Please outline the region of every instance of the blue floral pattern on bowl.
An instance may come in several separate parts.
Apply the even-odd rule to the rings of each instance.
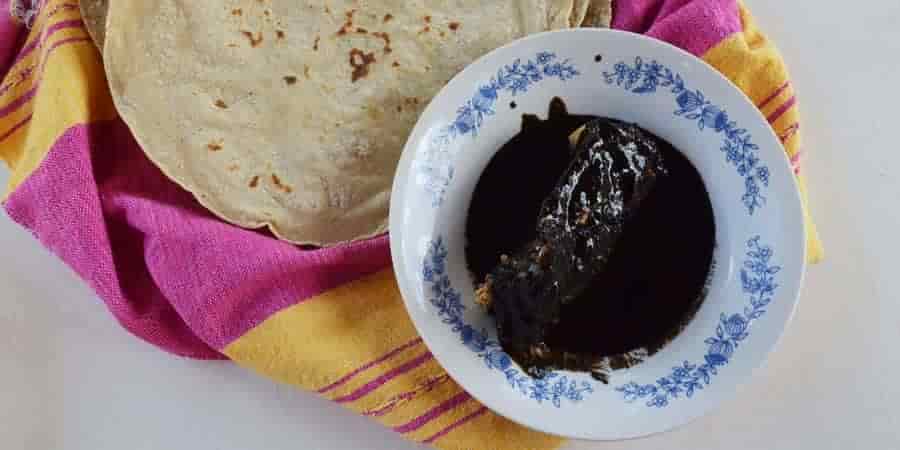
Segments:
[[[741,199],[750,214],[765,204],[766,199],[761,190],[769,185],[770,173],[768,167],[760,163],[758,152],[759,147],[753,141],[751,134],[730,120],[727,112],[707,99],[700,89],[690,90],[680,75],[654,60],[647,63],[640,57],[636,57],[633,66],[620,61],[614,65],[612,72],[603,72],[603,77],[607,84],[614,84],[636,94],[647,94],[656,93],[659,88],[668,88],[669,92],[674,95],[677,108],[673,114],[696,122],[700,131],[710,129],[723,135],[724,140],[720,149],[725,155],[727,162],[734,166],[740,176],[744,178],[745,191]]]
[[[452,181],[454,173],[448,148],[450,143],[458,137],[465,135],[476,136],[487,118],[495,114],[494,107],[501,93],[506,92],[513,96],[527,92],[533,85],[546,79],[556,79],[567,81],[580,75],[579,71],[568,59],[560,60],[556,54],[551,52],[539,52],[535,57],[524,62],[520,59],[515,59],[511,64],[501,67],[488,83],[480,86],[471,98],[458,108],[455,120],[440,130],[430,141],[417,169],[425,189],[431,196],[433,206],[440,206],[443,201],[446,190]]]
[[[644,398],[648,407],[663,408],[679,397],[689,398],[710,384],[720,369],[728,364],[740,344],[748,338],[751,324],[764,315],[778,287],[774,277],[782,268],[772,264],[773,249],[760,243],[760,235],[747,241],[747,258],[741,271],[742,290],[749,295],[749,304],[743,311],[730,314],[722,313],[714,335],[706,339],[707,350],[701,363],[686,361],[652,384],[627,383],[614,388],[628,403]],[[596,383],[579,380],[556,371],[547,371],[542,378],[532,378],[518,368],[496,339],[492,339],[486,329],[475,328],[464,320],[465,309],[460,292],[452,286],[447,265],[448,251],[443,235],[429,242],[421,272],[428,302],[434,307],[439,318],[457,335],[464,346],[476,354],[488,369],[500,371],[513,389],[538,403],[549,402],[559,409],[565,401],[576,404],[595,392]],[[619,86],[635,94],[652,94],[666,87],[675,97],[677,108],[673,115],[696,121],[699,131],[711,129],[725,137],[721,148],[727,160],[744,180],[746,190],[741,199],[750,215],[766,203],[761,189],[769,185],[769,168],[760,163],[757,146],[748,132],[729,119],[728,112],[708,100],[700,90],[689,90],[680,75],[654,61],[646,63],[638,56],[632,66],[619,61],[610,72],[601,72],[607,84]],[[553,52],[542,52],[524,62],[518,59],[500,68],[487,84],[480,86],[471,98],[458,108],[455,120],[430,138],[416,166],[417,174],[434,207],[439,207],[454,176],[449,144],[458,137],[466,135],[476,137],[487,119],[496,113],[494,107],[501,93],[515,95],[526,92],[536,83],[549,78],[567,81],[582,74],[567,59],[561,60]]]
[[[617,387],[616,391],[621,392],[627,402],[647,398],[647,406],[663,408],[674,399],[681,398],[682,393],[688,399],[697,391],[710,384],[712,376],[718,375],[717,369],[728,364],[741,342],[748,338],[750,325],[765,314],[767,305],[771,302],[778,285],[775,281],[775,276],[782,268],[771,264],[771,260],[774,253],[770,247],[760,244],[760,237],[756,236],[748,241],[747,259],[741,271],[742,290],[749,295],[749,305],[744,308],[743,313],[736,313],[729,315],[722,313],[714,336],[708,338],[704,341],[708,346],[703,362],[698,364],[686,361],[680,366],[673,368],[670,374],[657,380],[655,384],[640,385],[632,382]]]
[[[528,376],[514,366],[511,358],[502,349],[498,341],[489,338],[486,329],[477,329],[465,322],[463,317],[465,309],[459,291],[453,288],[447,270],[447,261],[448,252],[442,236],[429,243],[423,267],[423,279],[430,286],[430,291],[427,295],[429,303],[435,307],[442,322],[449,325],[454,333],[458,334],[463,344],[480,358],[488,368],[501,371],[511,386],[522,394],[540,403],[548,401],[558,408],[562,405],[562,399],[577,403],[595,390],[590,383],[577,381],[556,372],[548,372],[544,377],[539,379]]]
[[[705,340],[708,349],[701,364],[684,361],[683,365],[673,368],[670,374],[657,380],[655,384],[642,385],[632,382],[616,387],[615,390],[622,393],[626,402],[647,398],[647,406],[662,408],[683,394],[689,399],[697,391],[710,384],[718,369],[728,364],[741,342],[748,338],[750,325],[764,315],[778,287],[774,277],[782,268],[772,265],[773,249],[760,243],[760,235],[747,241],[747,258],[741,271],[742,290],[749,295],[749,304],[742,313],[722,314],[715,335]],[[591,383],[572,379],[555,371],[549,371],[540,379],[528,376],[516,367],[497,341],[490,338],[486,329],[477,329],[464,321],[465,306],[459,291],[452,287],[447,268],[448,251],[442,236],[429,243],[422,269],[423,280],[428,286],[427,301],[436,308],[438,316],[458,335],[463,345],[476,354],[488,368],[502,372],[510,385],[524,395],[538,402],[548,401],[560,408],[563,399],[578,403],[595,390]]]

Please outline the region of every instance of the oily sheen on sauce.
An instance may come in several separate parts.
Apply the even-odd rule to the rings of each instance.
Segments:
[[[643,356],[655,353],[676,336],[692,318],[703,302],[705,285],[711,271],[715,241],[715,227],[712,206],[701,176],[685,156],[664,140],[653,136],[662,155],[667,173],[659,178],[652,190],[628,220],[605,265],[587,289],[574,300],[563,305],[558,323],[547,331],[546,343],[554,355],[550,367],[526,367],[531,374],[540,376],[541,370],[556,368],[591,372],[598,379],[605,380],[609,370],[638,364]],[[479,178],[468,213],[466,256],[469,268],[477,286],[497,266],[502,255],[509,255],[535,238],[535,227],[543,202],[551,193],[572,160],[568,135],[598,117],[570,114],[561,99],[551,101],[547,120],[527,113],[522,118],[522,130],[497,152]]]

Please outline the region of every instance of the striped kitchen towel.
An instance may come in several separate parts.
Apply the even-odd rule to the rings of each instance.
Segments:
[[[119,322],[132,333],[165,350],[184,357],[231,360],[271,378],[319,393],[412,439],[446,449],[543,449],[559,447],[561,439],[524,429],[488,411],[448,377],[418,337],[404,309],[391,269],[387,237],[322,250],[305,250],[274,239],[264,233],[236,228],[215,218],[151,164],[115,112],[106,84],[101,58],[85,30],[75,0],[0,0],[0,30],[0,157],[10,169],[10,180],[3,206],[11,218],[23,226],[89,283]],[[741,87],[769,119],[792,161],[807,200],[801,164],[800,124],[795,95],[784,64],[773,44],[762,35],[744,6],[733,0],[621,0],[614,11],[613,26],[671,42],[706,60]],[[808,247],[811,260],[820,260],[823,251],[807,214]]]

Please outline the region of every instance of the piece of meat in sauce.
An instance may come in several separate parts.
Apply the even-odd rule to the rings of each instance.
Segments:
[[[628,218],[632,216],[654,185],[658,177],[665,174],[662,157],[655,141],[636,126],[611,119],[596,119],[572,134],[573,148],[572,162],[548,197],[544,199],[536,227],[536,239],[510,255],[503,255],[499,263],[489,274],[477,295],[479,302],[491,308],[497,321],[499,339],[504,349],[533,375],[540,375],[540,368],[552,365],[554,358],[553,351],[544,342],[548,329],[558,324],[561,305],[573,300],[587,288],[593,278],[602,271]]]

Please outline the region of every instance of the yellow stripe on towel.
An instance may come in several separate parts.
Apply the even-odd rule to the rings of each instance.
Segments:
[[[799,162],[802,142],[800,138],[800,133],[796,132],[800,120],[797,106],[792,100],[794,95],[787,69],[774,44],[761,33],[749,12],[742,4],[740,10],[744,30],[729,37],[708,51],[703,58],[743,90],[754,103],[760,106],[765,116],[771,120],[774,131],[781,137],[789,158]],[[805,177],[799,174],[798,179],[804,211],[807,240],[808,260],[813,263],[821,261],[824,256],[824,250],[810,215]]]
[[[59,137],[67,130],[77,124],[113,119],[116,115],[108,89],[100,57],[84,29],[62,30],[58,37],[54,35],[38,50],[43,73],[34,73],[26,84],[15,88],[17,92],[27,92],[36,87],[33,98],[9,115],[0,120],[0,157],[10,168],[11,173],[7,188],[7,195],[17,187],[38,167]],[[72,20],[68,14],[59,14],[47,22],[48,27],[57,20]],[[50,10],[66,3],[59,0],[52,0],[44,7]],[[17,72],[11,70],[2,85],[10,84]],[[36,26],[28,40],[36,40],[41,31]],[[41,126],[31,126],[32,122]]]
[[[325,397],[343,402],[348,408],[367,415],[415,440],[426,441],[442,449],[488,448],[497,450],[559,447],[562,439],[527,430],[486,410],[450,379],[421,343],[403,305],[392,271],[388,269],[329,291],[278,312],[227,346],[223,352],[237,363],[283,382],[312,391],[320,391]]]

